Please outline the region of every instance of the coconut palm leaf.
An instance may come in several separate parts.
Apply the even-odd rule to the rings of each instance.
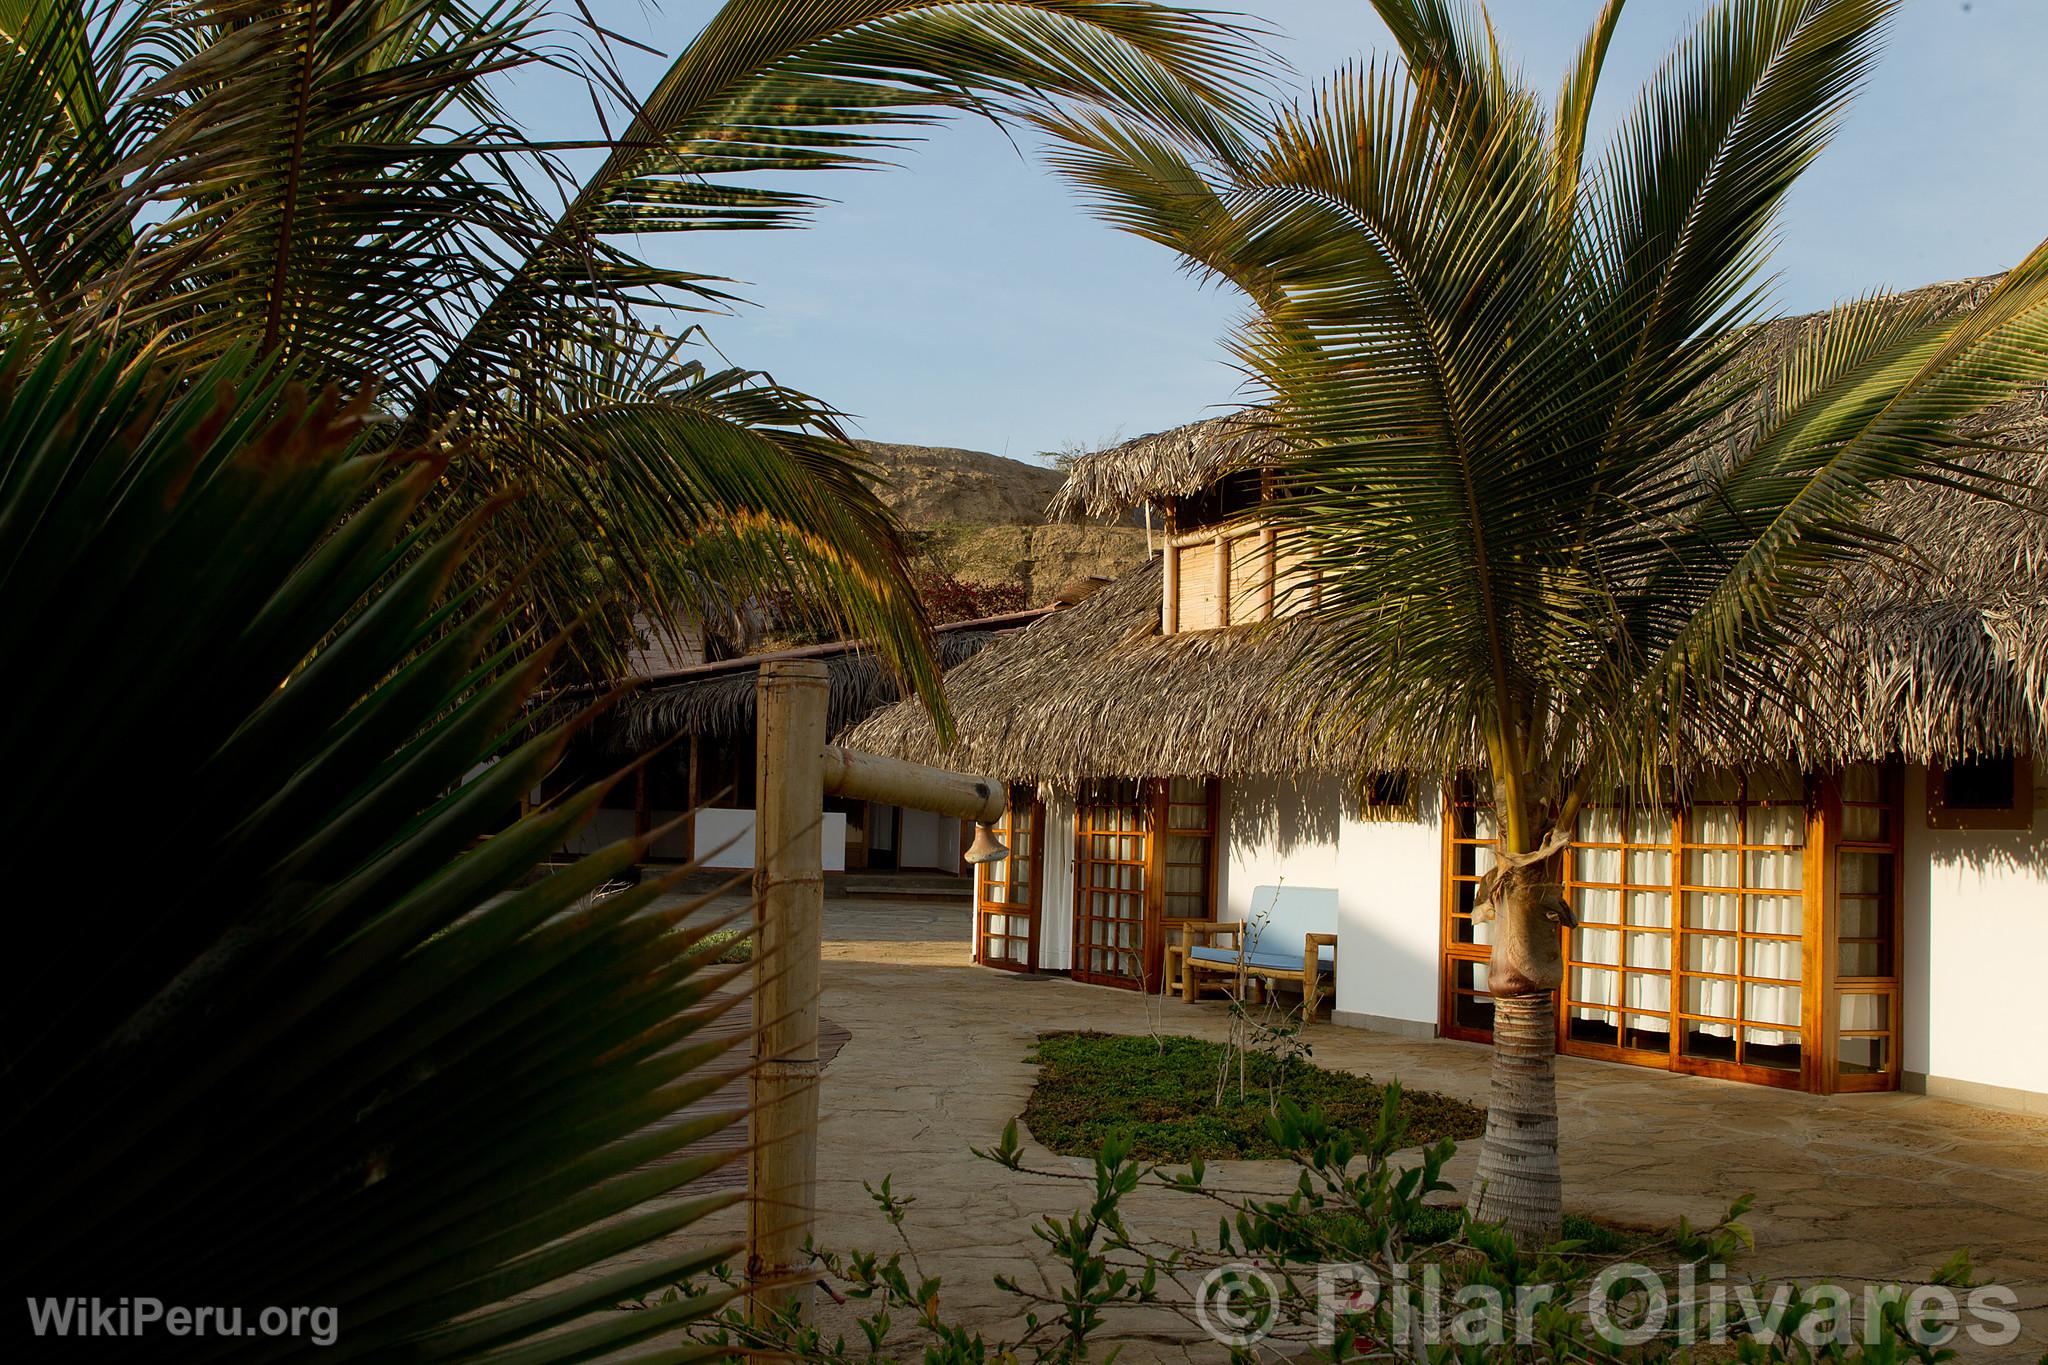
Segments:
[[[267,1359],[305,1349],[321,1323],[303,1319],[297,1336],[255,1332],[264,1306],[333,1309],[338,1358],[588,1360],[643,1342],[716,1305],[699,1300],[628,1314],[615,1305],[699,1271],[731,1249],[673,1237],[733,1197],[693,1184],[737,1153],[702,1145],[735,1118],[701,1105],[730,1076],[729,1037],[706,1031],[736,997],[660,881],[606,890],[645,850],[629,839],[551,874],[534,870],[598,804],[598,790],[519,814],[567,738],[523,719],[548,650],[515,663],[501,604],[449,592],[484,516],[446,535],[422,531],[441,462],[363,454],[368,407],[309,395],[238,352],[198,369],[165,369],[86,349],[15,342],[0,365],[0,624],[25,691],[0,736],[13,775],[4,814],[16,844],[84,895],[81,906],[14,917],[15,982],[5,997],[6,1281],[28,1297],[130,1296],[243,1311],[250,1335],[145,1333],[93,1342],[99,1357]]]
[[[104,187],[130,123],[119,111],[118,86],[126,73],[112,55],[125,49],[137,16],[87,10],[74,0],[5,0],[0,3],[0,295],[8,324],[36,330],[58,329],[73,315],[82,283],[121,257],[129,242],[129,226],[109,205]]]

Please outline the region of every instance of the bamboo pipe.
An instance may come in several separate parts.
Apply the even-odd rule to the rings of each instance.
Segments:
[[[923,810],[984,825],[1000,822],[1007,808],[1007,792],[1003,784],[987,779],[832,745],[824,748],[821,759],[824,794]]]
[[[750,1313],[758,1323],[788,1304],[806,1308],[810,1296],[804,1245],[811,1232],[815,1200],[819,1062],[819,998],[823,889],[820,825],[821,758],[826,734],[828,672],[819,660],[764,662],[757,680],[757,755],[753,1068],[749,1080],[752,1140],[748,1158],[746,1275]]]

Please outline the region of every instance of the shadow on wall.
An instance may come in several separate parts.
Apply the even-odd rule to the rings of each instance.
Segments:
[[[2010,874],[2025,871],[2048,874],[2048,814],[2037,804],[2031,830],[1928,830],[1931,858],[1934,869],[1958,869],[1983,874]],[[1909,820],[1920,814],[1909,808],[1907,814]]]
[[[1272,846],[1283,855],[1306,846],[1337,844],[1345,814],[1356,814],[1357,801],[1337,779],[1317,779],[1299,784],[1277,781],[1238,784],[1233,796],[1231,837],[1236,843]]]

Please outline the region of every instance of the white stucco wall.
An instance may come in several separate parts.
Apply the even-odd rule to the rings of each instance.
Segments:
[[[611,809],[601,808],[593,812],[589,820],[565,839],[562,851],[572,856],[581,857],[634,836],[636,831],[634,811],[627,809]]]
[[[1231,780],[1222,785],[1227,844],[1222,889],[1222,918],[1243,919],[1258,885],[1331,887],[1339,891],[1338,964],[1335,1009],[1341,1015],[1403,1022],[1433,1031],[1436,1024],[1442,861],[1440,802],[1434,790],[1424,790],[1417,805],[1422,817],[1412,822],[1364,821],[1340,813],[1346,805],[1337,782],[1316,782],[1301,788],[1268,780]]]
[[[901,814],[900,846],[897,851],[899,868],[930,869],[948,873],[961,871],[961,823],[958,819],[940,816],[930,812],[905,808]]]
[[[748,808],[708,808],[699,812],[697,818],[697,845],[703,865],[708,868],[735,870],[755,867],[755,810]],[[820,830],[822,867],[827,872],[844,871],[846,864],[845,814],[829,812],[824,814]]]
[[[2048,802],[2037,788],[2032,830],[2024,832],[1930,830],[1926,824],[1926,771],[1916,767],[1908,772],[1905,795],[1905,983],[1902,1062],[1910,1084],[1969,1098],[1941,1081],[2048,1095],[2048,1057],[2035,1012],[2033,972],[2048,957]]]

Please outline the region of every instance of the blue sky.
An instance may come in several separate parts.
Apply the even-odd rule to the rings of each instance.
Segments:
[[[1239,307],[1235,296],[1181,275],[1170,253],[1092,222],[1056,180],[986,125],[943,126],[891,172],[818,176],[809,183],[835,200],[807,232],[701,234],[643,243],[655,258],[745,280],[749,308],[707,324],[717,346],[734,363],[765,370],[854,414],[855,433],[881,440],[967,447],[1025,458],[1169,427],[1231,405],[1242,383],[1219,345]],[[1905,0],[1883,63],[1831,150],[1794,191],[1776,261],[1779,307],[1802,312],[1875,287],[1904,287],[2005,269],[2048,232],[2048,0]],[[1285,31],[1277,46],[1305,80],[1389,43],[1366,0],[1210,0],[1254,13]],[[1637,0],[1625,14],[1604,78],[1595,137],[1609,130],[1641,82],[1703,7],[1692,0]],[[1600,0],[1491,0],[1505,46],[1543,89],[1553,88]],[[716,9],[702,0],[667,0],[655,11],[634,0],[590,0],[602,21],[673,54]],[[535,114],[544,132],[589,134],[589,106],[550,100]],[[650,59],[629,67],[644,89],[659,69]]]

